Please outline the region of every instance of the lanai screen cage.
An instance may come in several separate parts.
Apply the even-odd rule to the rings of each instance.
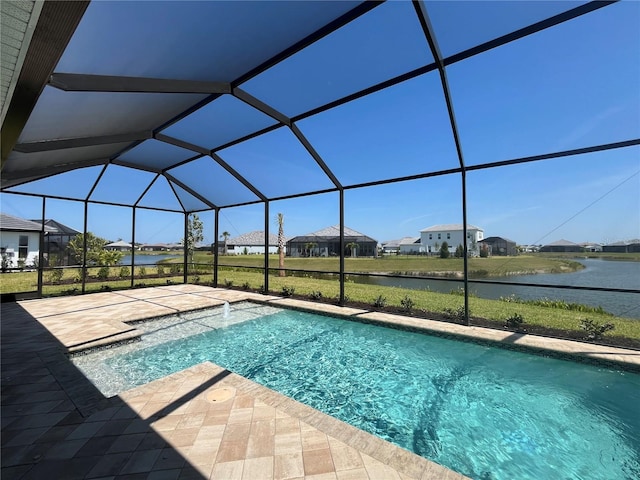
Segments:
[[[280,202],[325,199],[309,212],[309,217],[330,211],[341,230],[336,268],[341,303],[345,298],[345,224],[376,238],[359,226],[359,219],[375,217],[378,224],[393,223],[399,227],[414,217],[423,223],[461,223],[465,239],[469,223],[490,225],[500,215],[526,216],[525,229],[538,228],[540,235],[548,233],[560,220],[591,206],[593,188],[610,176],[605,192],[632,187],[618,204],[637,231],[640,128],[639,2],[530,1],[366,1],[274,1],[2,2],[2,205],[13,199],[40,198],[43,221],[63,203],[72,205],[85,233],[110,220],[101,213],[105,207],[127,210],[121,237],[135,244],[148,212],[182,218],[186,240],[190,213],[209,218],[215,244],[223,234],[226,212],[258,207],[264,215],[257,221],[269,238]],[[621,222],[599,210],[592,229],[609,229],[612,240]],[[532,199],[551,197],[540,210],[531,204],[513,205],[515,194],[530,189]],[[467,316],[470,273],[465,254],[463,283]],[[264,289],[269,289],[269,257],[264,255]],[[215,248],[212,275],[217,286],[220,264]],[[486,232],[518,240],[518,232]],[[38,291],[43,291],[41,264]],[[184,282],[188,280],[185,254]]]

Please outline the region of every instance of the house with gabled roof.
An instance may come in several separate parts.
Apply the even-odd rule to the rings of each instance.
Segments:
[[[308,234],[294,237],[287,241],[287,256],[298,257],[321,256],[319,257],[336,256],[340,255],[340,229],[339,225],[334,225]],[[377,240],[370,237],[345,226],[344,229],[344,235],[345,255],[355,257],[373,257],[377,256]]]
[[[253,231],[226,240],[226,253],[231,255],[252,254],[265,254],[265,231]],[[276,234],[269,233],[269,239],[268,254],[274,254],[278,253],[278,238]],[[224,250],[224,241],[221,244]]]
[[[420,237],[404,237],[400,239],[386,241],[381,244],[383,255],[392,255],[414,253],[420,252]]]
[[[457,246],[466,244],[463,237],[463,224],[439,224],[420,230],[421,240],[420,242],[425,253],[438,253],[444,242],[446,242],[451,253],[455,252]],[[467,240],[466,238],[467,249],[470,255],[478,255],[479,251],[478,242],[484,238],[484,231],[479,227],[467,223]]]
[[[52,229],[39,223],[4,213],[0,213],[0,253],[2,261],[2,269],[17,268],[27,267],[31,265],[35,265],[39,262],[40,252],[40,247],[43,241],[44,234]]]
[[[602,246],[602,252],[625,253],[635,253],[640,252],[640,239],[632,239],[630,240],[622,241],[609,244]]]
[[[584,250],[583,246],[573,242],[563,239],[561,239],[554,242],[542,246],[539,251],[542,252],[583,252]]]
[[[106,244],[104,247],[106,250],[123,251],[129,251],[133,248],[131,243],[120,240],[118,241]]]

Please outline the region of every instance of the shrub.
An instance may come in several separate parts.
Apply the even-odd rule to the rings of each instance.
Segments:
[[[312,291],[310,294],[310,298],[313,300],[320,300],[323,296],[322,292],[320,291]]]
[[[176,263],[172,263],[170,266],[170,272],[172,275],[176,275],[180,273],[181,271],[181,267],[180,265]]]
[[[457,258],[462,258],[464,255],[464,249],[463,245],[459,244],[456,248],[454,256]]]
[[[283,286],[282,288],[282,292],[285,297],[289,297],[293,295],[295,291],[295,287]]]
[[[520,314],[516,313],[506,319],[506,324],[508,328],[519,330],[524,322],[524,318]]]
[[[447,242],[446,241],[442,243],[439,253],[440,253],[440,258],[449,258],[450,254],[449,250],[449,246]]]
[[[74,283],[82,283],[83,281],[83,270],[81,269],[79,270],[78,270],[77,274],[74,278]],[[88,275],[88,271],[84,271],[84,278],[85,280]]]
[[[96,277],[101,280],[106,280],[109,276],[109,267],[105,266],[104,266],[99,269],[97,274]]]
[[[465,308],[463,305],[455,309],[447,308],[444,309],[444,316],[458,323],[464,323],[466,318],[465,315]]]
[[[139,267],[138,273],[139,271],[139,276],[142,277],[146,276],[147,272],[145,267]]]
[[[589,340],[600,340],[605,333],[609,331],[614,330],[615,326],[611,323],[607,323],[601,324],[600,322],[589,319],[583,319],[579,325],[581,329],[585,330],[587,334],[586,339]]]
[[[8,270],[10,268],[11,264],[11,260],[8,254],[6,253],[2,253],[1,256],[1,268],[3,272]]]
[[[411,312],[414,306],[414,302],[407,294],[403,299],[401,299],[400,303],[403,309],[407,312]]]
[[[63,276],[64,273],[62,269],[55,269],[47,272],[47,279],[48,283],[53,284],[58,284],[61,280]]]
[[[386,306],[387,301],[385,297],[382,295],[380,295],[374,300],[373,305],[378,308],[382,308]]]
[[[499,297],[499,300],[503,302],[514,303],[518,303],[550,308],[561,309],[571,311],[577,311],[587,313],[596,313],[611,316],[615,316],[611,313],[606,311],[600,306],[597,307],[559,300],[544,298],[529,300],[522,299],[513,294],[506,297]]]
[[[130,276],[130,271],[129,267],[123,266],[120,269],[119,274],[119,278],[122,279],[126,278]]]
[[[225,277],[224,284],[224,285],[228,288],[232,287],[234,283],[233,280],[227,279]]]
[[[264,284],[261,284],[259,288],[259,293],[262,294],[266,294],[267,292],[266,288],[265,288]]]
[[[247,281],[242,284],[242,289],[245,290],[245,291],[250,289],[250,283]]]
[[[157,264],[157,273],[160,277],[161,276],[165,274],[165,270],[164,265],[160,264]]]

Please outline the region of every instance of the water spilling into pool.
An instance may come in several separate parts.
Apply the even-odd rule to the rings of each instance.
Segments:
[[[138,345],[130,345],[73,359],[91,378],[108,377],[105,393],[112,394],[208,360],[475,479],[640,479],[640,375],[582,364],[310,314],[239,303],[230,319],[224,319],[224,311],[199,312],[140,325],[155,332]],[[175,341],[178,331],[190,336]]]

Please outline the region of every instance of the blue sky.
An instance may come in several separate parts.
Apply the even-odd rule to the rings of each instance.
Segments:
[[[447,76],[466,165],[480,164],[640,138],[640,2],[624,1],[449,66]],[[562,238],[576,242],[611,242],[640,237],[640,146],[615,150],[467,172],[467,221],[484,229],[486,236],[505,236],[520,244],[549,243]],[[301,121],[297,125],[344,186],[458,167],[455,147],[437,72],[432,72]],[[241,86],[246,91],[291,116],[432,61],[408,2],[391,2],[373,10],[353,25],[328,37]],[[381,241],[419,235],[419,230],[437,224],[462,223],[461,178],[458,174],[345,191],[345,225]],[[332,186],[329,180],[287,129],[281,129],[217,153],[270,198]],[[443,54],[452,54],[581,3],[553,2],[427,3]],[[171,127],[166,132],[212,149],[247,128],[267,125],[272,120],[229,96]],[[300,235],[339,223],[337,192],[270,203],[270,230],[277,232],[276,214],[284,213],[286,236]],[[136,210],[136,242],[178,242],[183,236],[183,215]],[[90,204],[88,230],[110,240],[131,239],[131,208]],[[264,228],[265,213],[262,204],[220,210],[220,229],[234,236]],[[230,178],[224,177],[206,160],[179,173],[204,188],[214,184],[220,199],[248,198]],[[134,174],[121,167],[111,167],[93,198],[121,197],[124,204],[140,194],[132,180],[154,177],[149,173]],[[48,200],[46,216],[81,230],[84,216],[83,203]],[[2,194],[2,211],[25,218],[39,218],[42,202],[38,199]],[[52,178],[57,190],[68,193],[84,174],[95,179],[98,169]],[[73,41],[58,70],[73,71],[86,54]],[[80,35],[107,21],[99,1],[89,7],[96,25],[81,25]],[[122,103],[122,96],[83,97],[75,93],[73,104],[76,112],[86,98],[107,106],[111,97]],[[207,243],[213,241],[213,213],[202,212]],[[153,74],[154,51],[137,74]],[[211,120],[226,112],[228,121],[213,129]],[[447,28],[445,17],[459,20],[455,28]],[[48,92],[47,102],[57,106],[55,95]],[[104,69],[107,74],[109,61],[90,67]],[[166,199],[166,191],[157,190],[157,199]],[[56,109],[48,121],[55,124]]]

